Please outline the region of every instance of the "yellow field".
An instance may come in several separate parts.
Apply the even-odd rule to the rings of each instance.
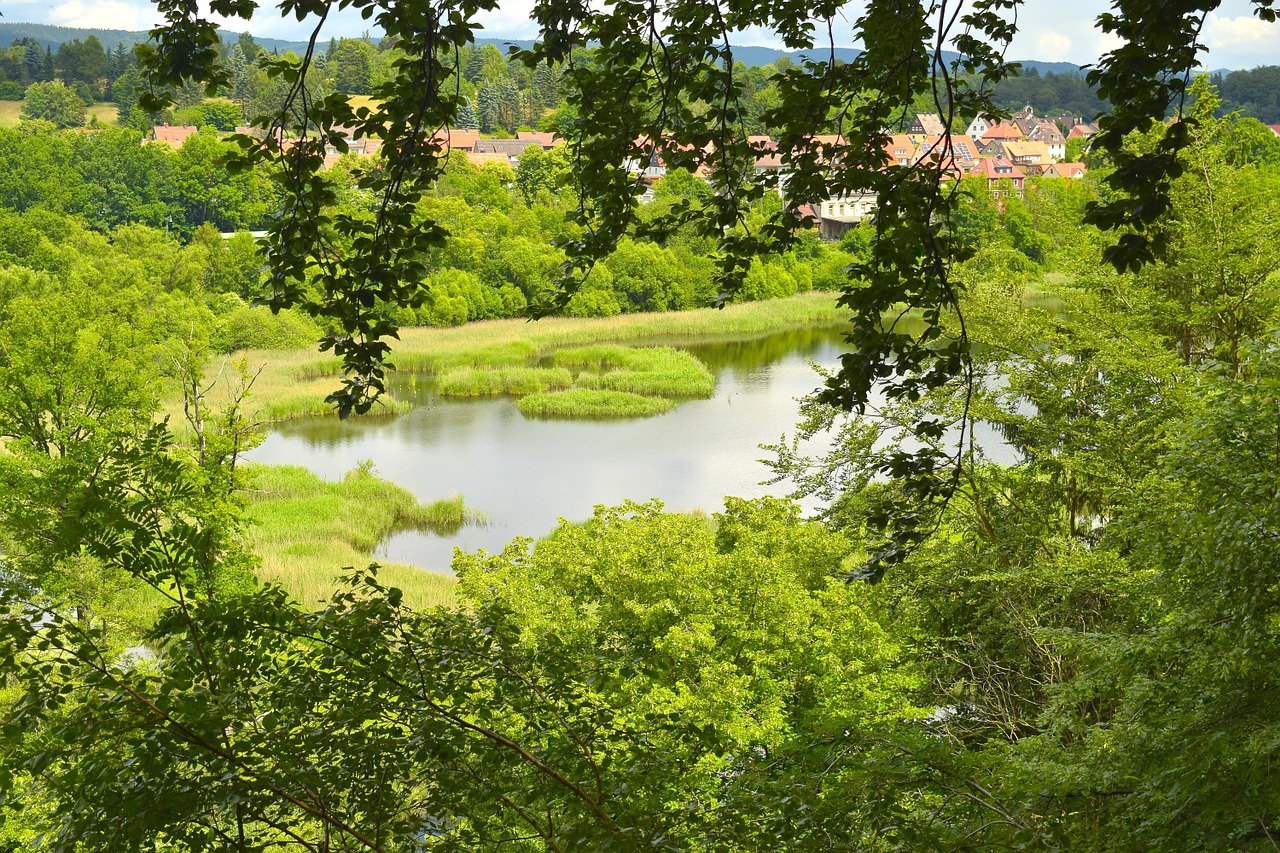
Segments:
[[[87,108],[85,118],[86,124],[96,115],[100,124],[106,126],[115,126],[118,118],[118,107],[112,103],[99,103]],[[21,113],[22,101],[0,101],[0,127],[16,127],[21,120]]]
[[[118,121],[118,107],[113,103],[104,102],[91,106],[86,109],[86,125],[96,116],[99,123],[104,126],[116,126]]]
[[[20,113],[22,102],[18,101],[0,101],[0,127],[15,127],[20,121]]]

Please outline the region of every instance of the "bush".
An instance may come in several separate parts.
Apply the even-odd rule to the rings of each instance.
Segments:
[[[24,90],[21,84],[15,81],[4,81],[0,83],[0,100],[13,101],[19,101],[23,99],[24,95]]]
[[[311,319],[297,312],[287,309],[273,315],[267,308],[245,306],[234,310],[219,319],[212,340],[213,347],[220,352],[232,352],[244,349],[288,349],[312,346],[320,336],[320,330]]]

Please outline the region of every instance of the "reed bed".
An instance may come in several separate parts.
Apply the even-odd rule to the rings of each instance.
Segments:
[[[327,482],[302,467],[251,465],[252,488],[249,492],[250,541],[263,562],[260,574],[263,580],[277,583],[301,602],[312,605],[329,598],[342,567],[363,566],[373,561],[372,552],[385,537],[398,530],[421,529],[448,534],[469,523],[483,523],[483,516],[466,507],[461,495],[426,504],[420,503],[408,490],[377,477],[368,467],[356,468],[338,482]],[[456,600],[453,577],[409,566],[387,564],[380,573],[384,582],[402,588],[407,603],[416,607],[453,604]]]
[[[521,395],[570,388],[573,383],[573,376],[567,368],[513,367],[503,368],[465,367],[450,370],[441,375],[437,383],[437,391],[441,396],[472,397],[505,394]]]
[[[606,343],[619,344],[663,343],[675,340],[724,340],[748,338],[790,328],[833,323],[847,317],[847,311],[838,310],[832,293],[814,292],[783,299],[748,303],[717,309],[622,315],[609,318],[548,318],[533,323],[519,319],[484,321],[451,328],[407,328],[393,345],[390,361],[400,370],[439,374],[458,367],[525,367],[561,349]],[[319,355],[312,348],[288,350],[250,350],[235,354],[256,377],[251,401],[263,401],[256,417],[264,421],[333,413],[333,407],[323,399],[337,387],[342,365],[337,358]],[[171,391],[165,403],[165,413],[181,416],[181,402]],[[212,378],[232,359],[220,358],[207,365],[206,374]],[[374,411],[389,414],[404,410],[406,404],[392,400]],[[210,392],[210,402],[215,405],[227,392],[223,386]],[[220,386],[234,384],[234,372],[225,370]]]
[[[646,396],[622,391],[583,389],[573,389],[565,391],[531,394],[520,399],[518,405],[521,413],[529,417],[587,419],[616,419],[648,417],[664,413],[676,405],[676,401],[667,397]]]
[[[706,399],[714,393],[714,377],[705,365],[689,353],[669,347],[651,347],[639,348],[614,345],[598,345],[590,347],[562,350],[553,356],[553,363],[589,368],[599,373],[582,372],[576,377],[575,386],[579,388],[620,391],[643,396],[676,399]]]

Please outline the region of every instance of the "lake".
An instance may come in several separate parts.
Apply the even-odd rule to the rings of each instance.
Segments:
[[[748,497],[786,493],[786,485],[760,485],[769,475],[759,446],[794,432],[799,398],[822,383],[810,364],[834,365],[843,346],[838,326],[787,331],[748,341],[711,342],[664,340],[659,343],[685,348],[704,361],[716,375],[716,391],[711,399],[685,402],[654,418],[614,421],[533,420],[520,415],[513,398],[441,399],[435,395],[433,377],[409,374],[394,377],[391,389],[397,398],[414,402],[416,409],[400,416],[366,419],[311,418],[279,424],[249,457],[253,462],[302,465],[328,479],[337,479],[364,460],[372,460],[377,474],[407,488],[425,502],[460,493],[470,507],[486,513],[490,523],[445,537],[417,531],[399,532],[382,545],[378,558],[446,571],[454,549],[499,551],[513,536],[545,536],[561,517],[578,521],[590,516],[594,505],[658,498],[671,510],[719,512],[725,495]]]

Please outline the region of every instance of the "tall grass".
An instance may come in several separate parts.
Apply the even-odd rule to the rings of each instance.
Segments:
[[[327,482],[299,466],[249,465],[252,483],[249,495],[250,538],[253,548],[262,558],[261,578],[279,584],[300,601],[310,605],[328,598],[334,589],[334,581],[344,567],[368,565],[377,546],[387,536],[399,530],[420,529],[449,534],[466,524],[482,521],[482,516],[466,507],[460,495],[423,505],[406,489],[377,477],[369,468],[356,468],[338,482]],[[407,603],[416,607],[455,604],[454,580],[446,575],[409,566],[389,564],[380,572],[383,582],[402,588]]]
[[[465,367],[448,370],[437,381],[437,392],[442,396],[457,396],[470,397],[503,394],[526,394],[570,387],[573,383],[572,373],[565,368],[513,367],[502,368],[482,367]]]
[[[714,377],[703,363],[687,352],[667,347],[638,348],[615,345],[597,345],[589,347],[567,349],[553,354],[552,361],[557,364],[588,368],[599,373],[580,373],[575,380],[575,387],[626,392],[637,395],[675,399],[706,399],[714,393]]]
[[[621,391],[580,389],[573,389],[559,392],[532,394],[519,399],[518,406],[522,414],[533,417],[558,418],[602,419],[648,417],[664,413],[677,405],[674,400],[666,397],[646,396]]]

